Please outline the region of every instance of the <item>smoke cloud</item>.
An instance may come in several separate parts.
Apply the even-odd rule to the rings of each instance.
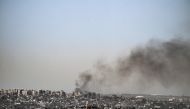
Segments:
[[[82,90],[99,92],[104,93],[150,93],[165,94],[190,95],[190,86],[189,88],[190,80],[190,38],[179,37],[178,38],[174,38],[168,41],[153,40],[149,41],[146,45],[136,47],[131,51],[129,55],[121,57],[117,59],[116,63],[112,63],[108,64],[102,61],[97,62],[94,68],[90,71],[85,72],[81,73],[77,82],[77,87],[81,88]]]

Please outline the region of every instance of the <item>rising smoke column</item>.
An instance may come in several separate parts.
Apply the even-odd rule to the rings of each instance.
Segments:
[[[183,94],[189,94],[190,88],[189,86],[190,82],[190,38],[185,38],[179,37],[181,38],[175,38],[168,41],[163,42],[158,40],[151,40],[147,44],[140,47],[137,47],[131,51],[131,52],[128,56],[120,57],[117,62],[115,66],[110,65],[102,63],[97,63],[95,68],[90,72],[86,72],[81,74],[79,78],[78,85],[81,89],[89,91],[107,92],[117,90],[117,92],[124,92],[131,88],[135,88],[134,93],[138,93],[145,92],[153,87],[159,84],[158,91],[160,86],[166,89],[171,89],[174,87],[175,90]]]

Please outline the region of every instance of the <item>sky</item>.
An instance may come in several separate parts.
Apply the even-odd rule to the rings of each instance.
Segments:
[[[132,48],[145,43],[151,39],[167,40],[175,36],[188,36],[190,28],[190,18],[189,13],[190,2],[187,0],[16,0],[1,0],[0,3],[0,79],[0,88],[15,88],[38,89],[46,89],[72,91],[75,87],[75,83],[80,73],[91,68],[96,61],[101,59],[108,60],[114,60],[119,56],[129,52]]]

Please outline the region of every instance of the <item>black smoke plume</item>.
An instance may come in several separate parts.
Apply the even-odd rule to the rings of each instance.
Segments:
[[[122,57],[120,57],[114,65],[107,64],[102,62],[98,62],[95,67],[92,71],[82,73],[79,78],[77,87],[81,88],[82,90],[99,92],[106,93],[148,93],[171,94],[181,94],[190,95],[190,39],[181,37],[179,38],[175,38],[168,41],[153,40],[149,41],[146,45],[137,47],[131,51],[129,55]]]

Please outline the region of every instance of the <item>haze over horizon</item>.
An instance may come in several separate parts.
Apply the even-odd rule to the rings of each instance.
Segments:
[[[74,90],[76,81],[81,72],[91,69],[100,60],[105,60],[111,62],[116,61],[118,57],[129,54],[132,49],[145,44],[153,39],[158,39],[164,41],[170,40],[174,37],[190,37],[190,17],[189,13],[190,9],[190,2],[187,0],[162,0],[158,1],[146,0],[104,0],[84,0],[80,1],[74,0],[23,0],[14,1],[10,0],[1,0],[0,3],[0,70],[0,88],[17,88],[40,89],[46,89],[71,91]],[[181,95],[180,91],[179,93],[174,93]],[[163,91],[161,94],[165,94]]]

